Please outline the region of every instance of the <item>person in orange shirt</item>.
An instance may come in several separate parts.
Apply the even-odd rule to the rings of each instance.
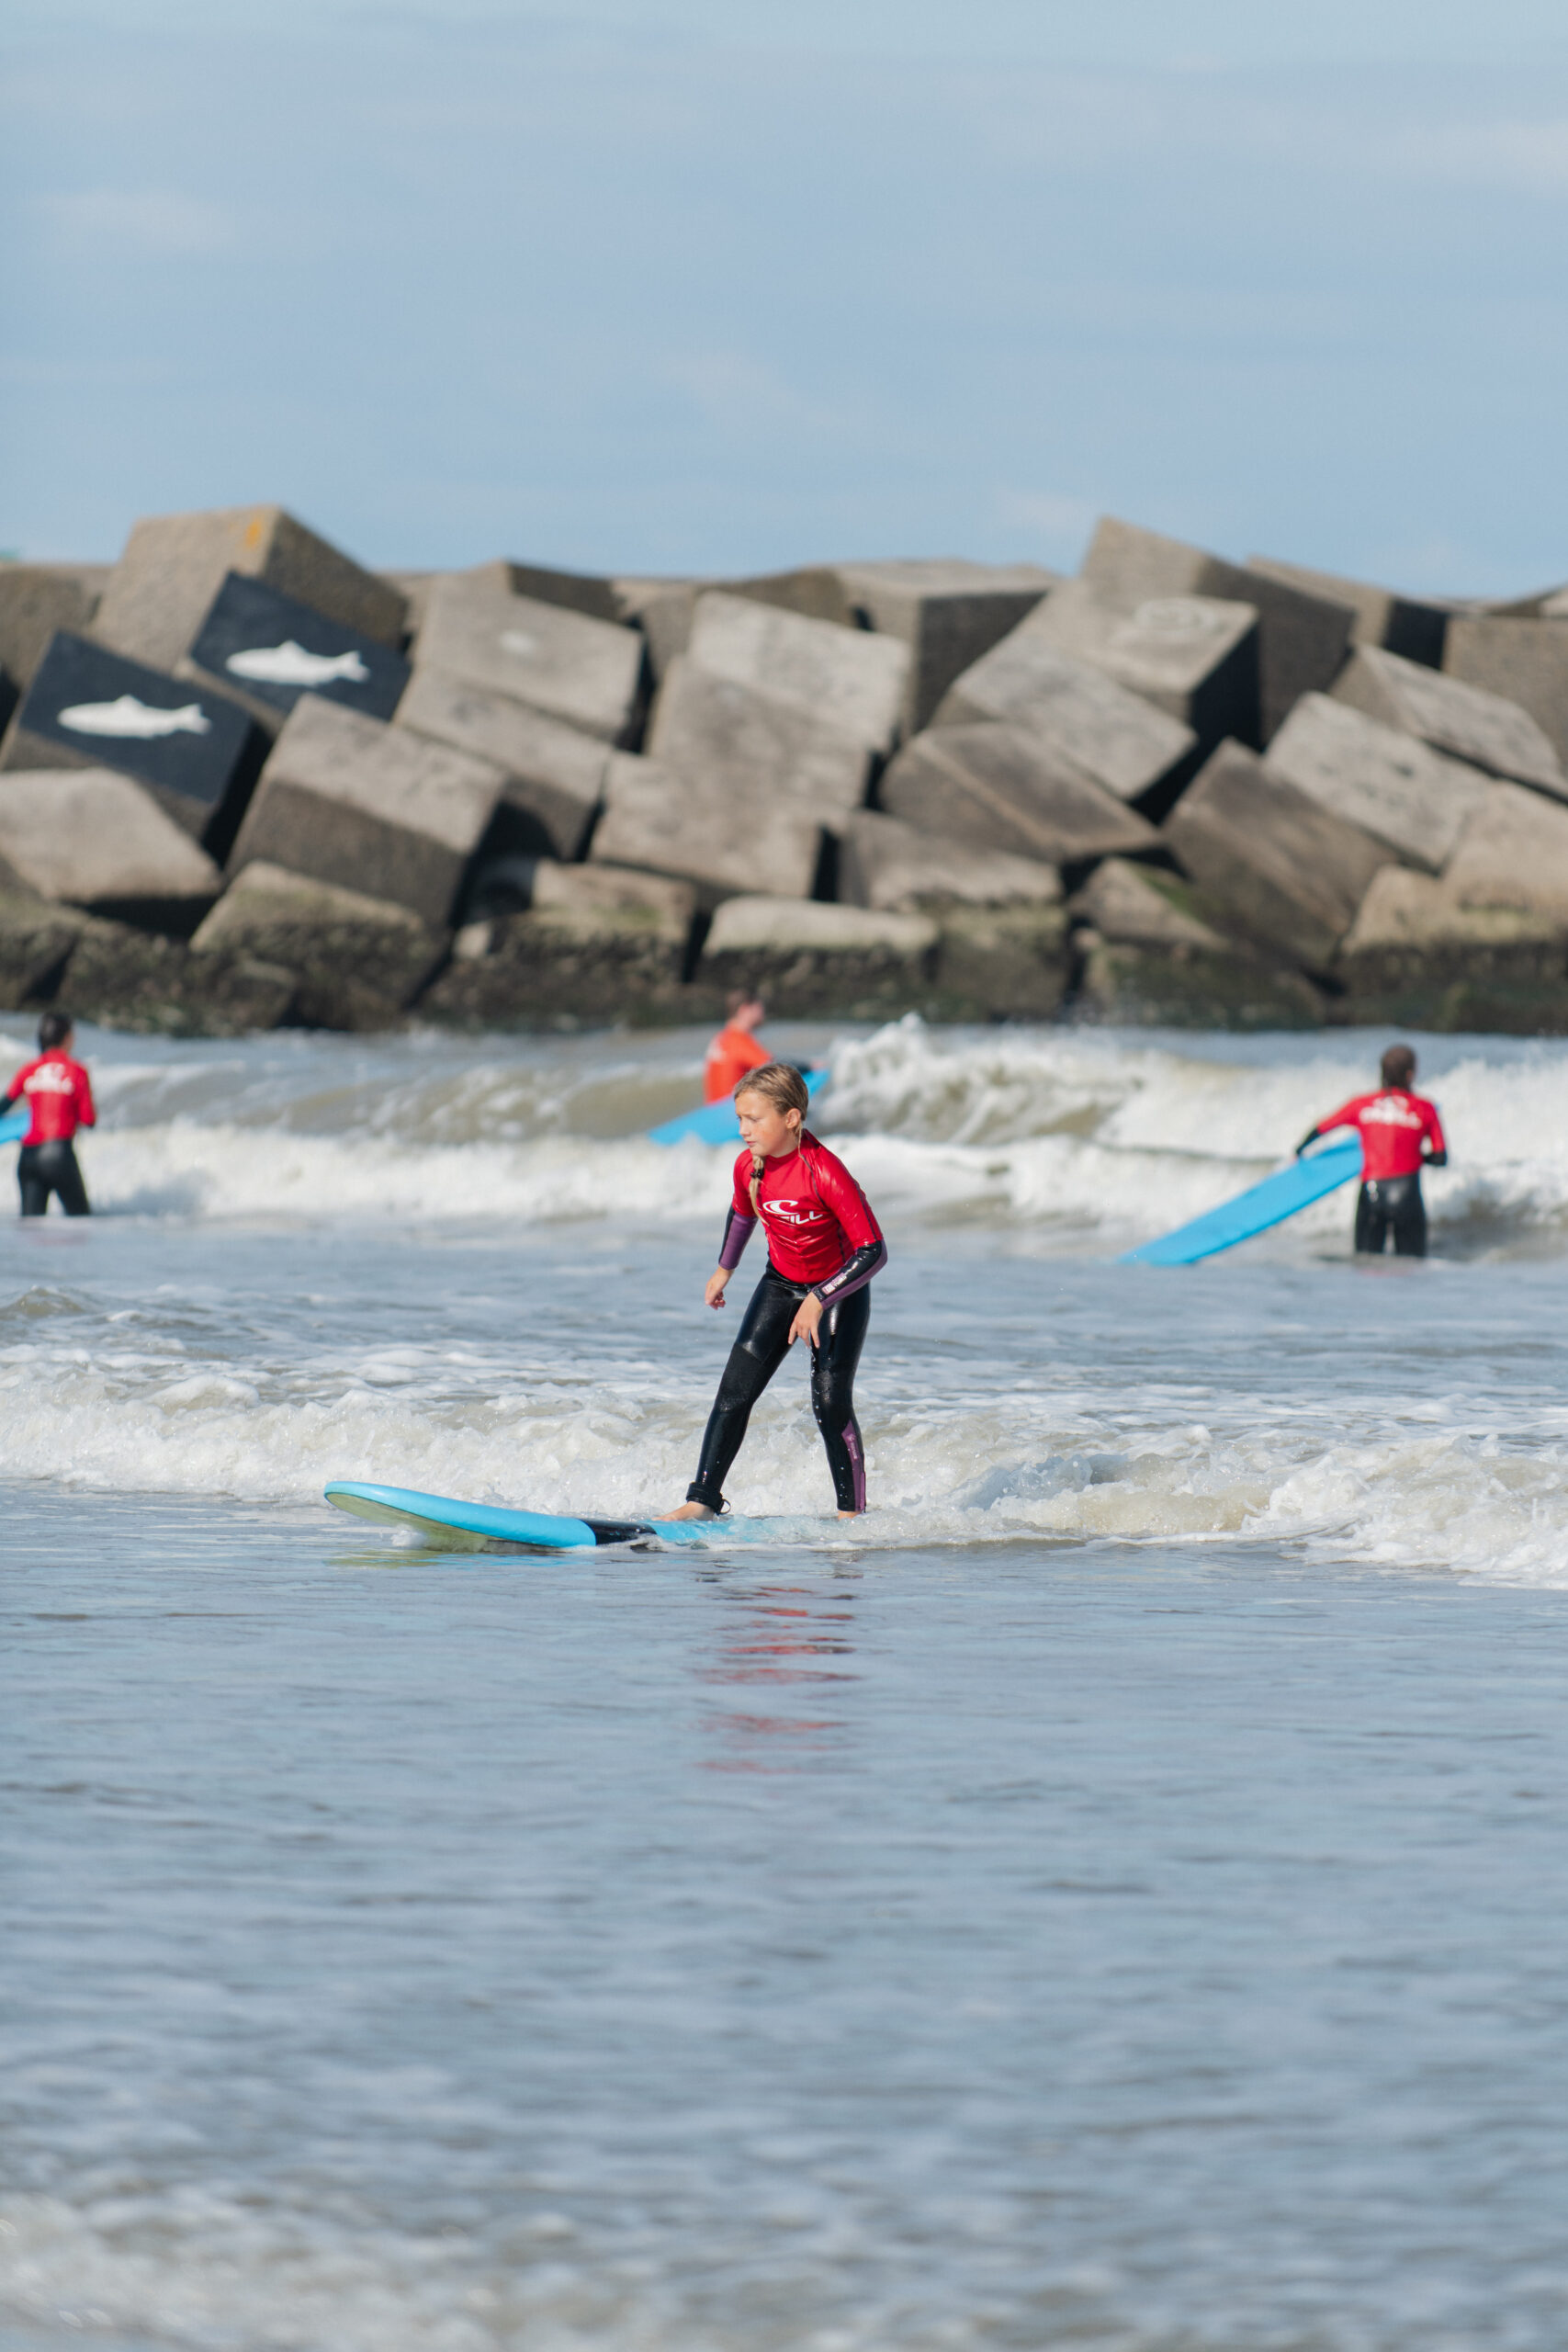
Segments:
[[[91,1210],[73,1145],[77,1128],[96,1124],[88,1071],[73,1058],[73,1027],[66,1013],[51,1011],[42,1015],[39,1030],[39,1055],[17,1073],[5,1094],[7,1104],[24,1099],[30,1113],[30,1123],[18,1156],[17,1171],[23,1217],[45,1216],[51,1192],[57,1193],[67,1216],[87,1216]]]
[[[1318,1136],[1346,1125],[1358,1129],[1363,1146],[1363,1177],[1356,1210],[1354,1249],[1358,1254],[1382,1254],[1391,1235],[1397,1256],[1424,1257],[1427,1252],[1427,1219],[1420,1182],[1421,1168],[1447,1165],[1447,1144],[1436,1105],[1413,1092],[1417,1057],[1408,1044],[1392,1046],[1382,1057],[1380,1091],[1350,1099],[1312,1128],[1295,1151],[1298,1158]]]
[[[773,1057],[752,1034],[766,1019],[766,1006],[753,989],[732,991],[727,1000],[728,1022],[708,1046],[705,1061],[705,1102],[709,1103],[730,1097],[740,1079],[751,1070],[768,1065]]]

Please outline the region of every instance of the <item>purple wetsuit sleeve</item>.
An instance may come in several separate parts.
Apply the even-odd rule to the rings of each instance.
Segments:
[[[888,1255],[886,1242],[880,1236],[854,1251],[833,1275],[812,1286],[827,1306],[836,1306],[869,1283],[886,1263]]]
[[[731,1205],[727,1214],[726,1226],[718,1261],[721,1268],[732,1271],[738,1266],[756,1227],[757,1219],[750,1217],[741,1217]]]

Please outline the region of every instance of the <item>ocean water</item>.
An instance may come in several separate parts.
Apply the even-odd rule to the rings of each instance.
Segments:
[[[1352,1262],[1346,1193],[1228,1257],[1180,1272],[1119,1266],[1115,1254],[1268,1172],[1315,1117],[1369,1081],[1382,1037],[1218,1038],[904,1025],[779,1031],[777,1045],[835,1068],[818,1125],[863,1181],[890,1237],[859,1390],[873,1510],[838,1523],[799,1365],[780,1373],[729,1484],[739,1514],[697,1552],[443,1559],[322,1507],[333,1475],[606,1515],[667,1509],[682,1493],[736,1310],[705,1311],[728,1156],[638,1139],[692,1097],[701,1037],[164,1043],[87,1035],[104,1121],[82,1148],[96,1218],[0,1227],[0,1549],[6,1658],[0,1783],[0,2347],[118,2352],[964,2352],[1056,2345],[1137,2352],[1554,2352],[1567,2338],[1568,2005],[1558,1956],[1568,1878],[1568,1048],[1479,1038],[1418,1041],[1455,1163],[1428,1180],[1435,1256],[1424,1265]]]

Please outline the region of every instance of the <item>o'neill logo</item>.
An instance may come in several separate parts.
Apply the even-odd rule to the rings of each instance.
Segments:
[[[770,1199],[761,1202],[764,1213],[784,1222],[797,1226],[822,1221],[824,1213],[818,1204],[791,1200]],[[807,1210],[805,1215],[798,1214],[803,1209]]]
[[[286,686],[315,687],[337,681],[359,684],[367,682],[371,673],[357,651],[350,650],[335,657],[312,653],[290,639],[272,647],[248,649],[229,656],[224,666],[230,673],[250,681]]]
[[[83,704],[62,708],[57,715],[57,724],[73,731],[103,738],[153,740],[182,732],[201,735],[210,731],[211,723],[196,701],[173,710],[147,707],[139,697],[126,693],[111,702]]]

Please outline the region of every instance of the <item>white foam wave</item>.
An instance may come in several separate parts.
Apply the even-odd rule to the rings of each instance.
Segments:
[[[1122,1396],[1092,1391],[1072,1398],[1025,1385],[1000,1396],[861,1403],[873,1512],[852,1527],[832,1521],[821,1450],[804,1389],[788,1367],[758,1412],[730,1487],[742,1514],[773,1521],[776,1541],[863,1546],[981,1545],[1021,1539],[1288,1543],[1337,1559],[1568,1584],[1568,1411],[1539,1414],[1528,1449],[1506,1450],[1494,1428],[1434,1407],[1391,1428],[1381,1400],[1334,1399],[1220,1430],[1178,1419],[1147,1394],[1128,1433]],[[309,1361],[198,1360],[169,1333],[132,1340],[95,1330],[14,1340],[0,1351],[0,1406],[8,1474],[118,1492],[178,1491],[316,1504],[329,1477],[356,1477],[572,1515],[647,1516],[671,1508],[684,1491],[710,1402],[712,1367],[623,1363],[590,1377],[468,1349],[409,1344],[342,1351]]]
[[[455,1146],[407,1142],[393,1136],[324,1136],[178,1118],[165,1125],[107,1131],[85,1148],[96,1205],[107,1213],[208,1219],[493,1221],[530,1224],[581,1217],[661,1221],[700,1215],[721,1219],[729,1184],[728,1158],[693,1144],[672,1154],[642,1139],[591,1144],[565,1136],[522,1144],[479,1141]]]
[[[82,1147],[96,1201],[107,1210],[164,1218],[549,1222],[574,1217],[659,1222],[722,1213],[730,1152],[687,1144],[672,1156],[646,1143],[642,1130],[690,1098],[696,1068],[691,1049],[595,1037],[547,1046],[413,1038],[381,1041],[264,1040],[220,1048],[107,1041],[99,1080],[105,1123]],[[830,1047],[835,1079],[818,1122],[879,1204],[899,1217],[990,1221],[1027,1229],[1046,1248],[1116,1250],[1201,1213],[1285,1161],[1298,1136],[1347,1096],[1372,1083],[1376,1051],[1365,1037],[1170,1040],[1063,1030],[931,1031],[912,1017],[863,1038],[841,1037]],[[1437,1041],[1424,1049],[1424,1073],[1448,1125],[1454,1165],[1427,1181],[1432,1224],[1457,1249],[1556,1247],[1568,1225],[1568,1047],[1498,1041]],[[1290,1256],[1343,1240],[1347,1200],[1331,1195],[1260,1246]]]

